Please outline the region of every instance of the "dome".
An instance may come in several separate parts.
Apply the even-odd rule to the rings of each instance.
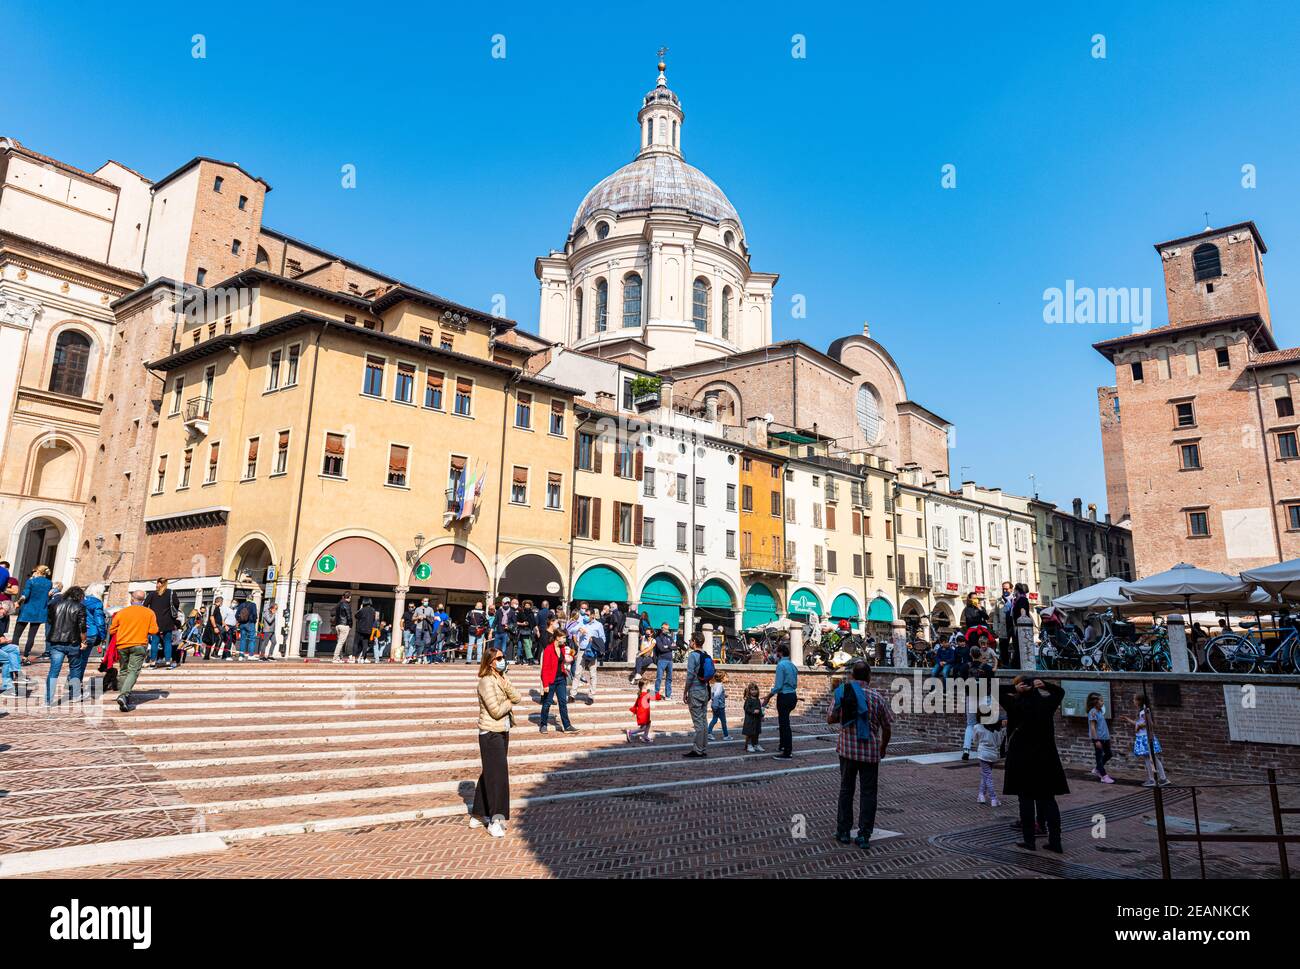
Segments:
[[[714,223],[729,219],[740,225],[739,215],[721,189],[707,176],[675,155],[666,153],[652,153],[643,155],[599,182],[587,195],[578,209],[570,233],[576,232],[597,210],[607,210],[619,215],[644,214],[653,209],[676,211]]]

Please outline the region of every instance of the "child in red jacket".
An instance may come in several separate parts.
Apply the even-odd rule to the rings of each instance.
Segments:
[[[642,742],[651,743],[653,739],[651,728],[651,703],[650,680],[644,673],[638,682],[639,692],[634,704],[629,708],[629,712],[635,714],[638,727],[626,731],[627,741],[631,742],[635,736],[640,735]]]

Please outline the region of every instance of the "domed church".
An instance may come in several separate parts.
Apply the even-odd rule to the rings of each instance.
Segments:
[[[772,297],[778,275],[751,271],[744,224],[726,195],[708,176],[685,161],[682,149],[684,114],[678,96],[668,87],[661,60],[656,86],[646,94],[637,116],[639,151],[632,161],[592,187],[577,209],[563,249],[536,260],[535,271],[540,283],[539,335],[551,342],[655,370],[679,364],[694,363],[768,345],[772,337]]]
[[[925,481],[947,473],[949,422],[909,398],[901,370],[884,346],[870,337],[868,327],[834,340],[824,352],[795,338],[773,342],[773,291],[778,275],[751,271],[744,223],[726,195],[709,177],[685,162],[681,145],[684,116],[678,96],[668,87],[661,60],[656,87],[646,94],[637,115],[639,150],[632,161],[592,187],[577,209],[563,249],[535,261],[540,285],[539,335],[550,344],[654,372],[671,385],[671,408],[738,426],[757,418],[835,441],[841,452],[871,454],[894,465],[919,467]]]

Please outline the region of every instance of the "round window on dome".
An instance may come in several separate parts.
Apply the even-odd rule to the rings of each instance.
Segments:
[[[596,234],[598,239],[603,240],[609,235],[610,227],[608,223],[603,220],[596,225]]]

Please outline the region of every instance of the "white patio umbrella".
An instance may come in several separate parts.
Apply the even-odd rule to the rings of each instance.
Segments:
[[[1068,611],[1077,610],[1092,610],[1128,606],[1133,601],[1119,590],[1124,580],[1117,577],[1108,577],[1100,582],[1053,599],[1052,605]]]
[[[1134,602],[1161,603],[1182,601],[1189,608],[1192,601],[1217,603],[1246,600],[1253,593],[1254,585],[1237,577],[1198,568],[1186,563],[1179,563],[1170,569],[1134,582],[1121,583],[1120,591]]]
[[[1254,583],[1275,596],[1294,601],[1300,600],[1300,558],[1241,572],[1241,579],[1247,582]]]

